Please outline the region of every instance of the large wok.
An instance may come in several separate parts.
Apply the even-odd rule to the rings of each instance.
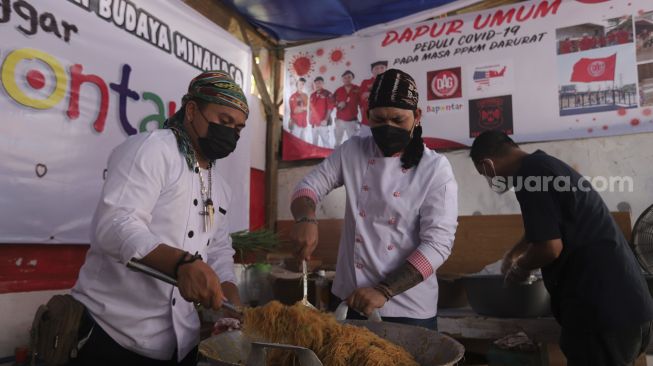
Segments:
[[[344,323],[365,327],[381,337],[394,343],[404,348],[415,357],[416,361],[422,366],[445,366],[454,365],[461,360],[464,354],[464,347],[452,338],[429,329],[388,322],[375,322],[364,320],[348,320]],[[201,342],[199,346],[199,351],[208,361],[211,365],[222,366],[245,365],[252,350],[252,340],[247,338],[241,331],[231,331],[211,337]]]

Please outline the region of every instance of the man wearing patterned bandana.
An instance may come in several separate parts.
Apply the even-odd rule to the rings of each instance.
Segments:
[[[203,72],[191,81],[179,111],[166,121],[164,129],[132,136],[113,150],[109,159],[107,176],[91,228],[91,247],[71,294],[87,308],[80,329],[80,339],[87,339],[72,365],[196,365],[200,320],[193,305],[198,303],[209,309],[220,309],[225,299],[240,305],[233,269],[233,250],[227,225],[230,191],[214,165],[214,160],[227,157],[235,148],[249,112],[246,97],[241,89],[228,74],[220,71]],[[178,280],[178,288],[127,268],[125,263],[135,259]]]
[[[457,185],[450,165],[445,157],[425,147],[421,137],[421,111],[418,107],[418,95],[415,83],[411,76],[399,70],[391,69],[377,76],[370,91],[368,118],[372,136],[354,136],[339,147],[296,186],[291,202],[291,210],[296,221],[290,236],[297,249],[297,257],[309,259],[318,242],[316,204],[332,190],[344,184],[347,197],[345,219],[338,255],[335,280],[332,289],[333,293],[349,305],[349,318],[357,318],[359,313],[368,315],[377,308],[383,320],[421,326],[434,329],[438,326],[436,318],[438,290],[435,272],[450,254],[457,225]]]

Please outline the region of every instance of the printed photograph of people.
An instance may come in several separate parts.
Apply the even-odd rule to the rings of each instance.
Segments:
[[[643,14],[635,18],[635,30],[637,61],[640,62],[653,60],[653,11],[643,13]]]
[[[628,16],[622,16],[605,20],[575,25],[570,27],[560,28],[556,30],[557,47],[557,54],[560,55],[591,50],[594,49],[624,44],[633,42],[632,23],[632,17]]]
[[[304,92],[304,88],[306,81],[306,79],[302,77],[297,80],[296,85],[296,91],[290,96],[289,101],[290,117],[288,125],[290,132],[305,140],[306,140],[308,107],[308,95]]]
[[[358,107],[360,103],[361,94],[359,86],[352,82],[355,77],[354,73],[347,69],[342,75],[342,81],[343,85],[336,89],[334,95],[336,106],[335,136],[336,140],[335,143],[337,147],[347,139],[358,134],[360,127],[360,122],[358,119]]]
[[[636,66],[632,27],[632,18],[627,16],[608,19],[603,22],[583,24],[556,30],[558,41],[558,55],[559,107],[561,116],[612,111],[622,108],[636,108],[638,104]],[[592,40],[587,36],[590,32],[595,35]],[[567,40],[572,40],[572,46],[566,45]],[[564,52],[570,47],[572,52]]]
[[[310,96],[310,102],[309,121],[312,128],[313,140],[313,144],[318,146],[332,148],[333,144],[330,137],[331,113],[335,106],[334,101],[333,94],[324,88],[324,80],[320,75],[314,79],[313,85],[314,89]]]
[[[361,136],[367,136],[371,135],[371,131],[368,125],[367,113],[368,109],[368,98],[376,76],[386,71],[388,65],[388,61],[377,61],[372,63],[370,67],[371,67],[372,76],[368,79],[362,80],[360,87],[361,95],[359,109],[360,107],[361,119],[361,124],[359,134]]]

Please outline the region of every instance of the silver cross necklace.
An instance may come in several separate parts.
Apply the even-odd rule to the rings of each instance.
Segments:
[[[197,167],[200,183],[200,190],[202,202],[202,211],[200,211],[200,215],[202,215],[204,220],[204,232],[210,231],[212,227],[214,219],[214,211],[215,213],[213,202],[211,198],[212,184],[212,165],[213,164],[209,163],[207,171],[208,171],[208,187],[205,183],[201,168],[199,167],[199,163],[196,162],[196,169]]]

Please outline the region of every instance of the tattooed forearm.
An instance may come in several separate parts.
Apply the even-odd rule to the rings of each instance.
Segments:
[[[421,273],[411,264],[409,262],[405,262],[401,267],[392,272],[374,288],[381,292],[382,292],[386,298],[390,299],[392,297],[404,292],[420,283],[424,280]]]
[[[316,209],[316,204],[311,198],[305,197],[297,197],[291,204],[291,211],[295,219],[298,219],[302,217],[314,217]]]

